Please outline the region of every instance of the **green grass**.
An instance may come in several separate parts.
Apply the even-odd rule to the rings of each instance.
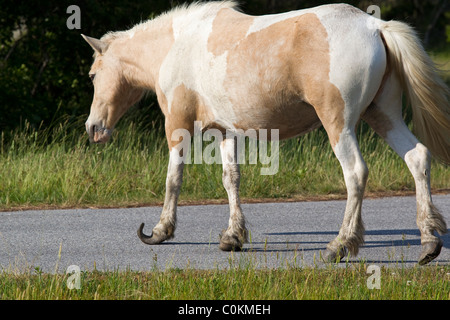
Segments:
[[[75,121],[63,121],[51,128],[32,129],[28,126],[10,133],[2,133],[0,144],[0,209],[40,206],[71,207],[94,206],[120,206],[161,203],[164,199],[166,170],[168,162],[168,150],[161,125],[144,118],[138,123],[124,119],[114,134],[112,143],[105,145],[89,145],[83,124],[85,116]],[[244,200],[256,198],[300,199],[320,195],[329,195],[345,196],[346,191],[341,168],[333,153],[323,130],[317,130],[302,137],[280,142],[279,170],[277,174],[266,176],[260,175],[261,164],[241,164],[241,196]],[[370,171],[367,192],[371,193],[403,191],[414,191],[414,181],[404,162],[380,139],[372,132],[361,128],[359,136],[362,152]],[[191,164],[185,166],[183,186],[180,197],[181,202],[226,199],[227,195],[222,185],[222,169],[220,164]],[[450,171],[448,166],[433,162],[431,173],[432,189],[444,189],[449,187]]]
[[[234,267],[227,270],[212,270],[172,269],[164,271],[155,270],[151,272],[119,271],[104,272],[94,271],[80,273],[80,289],[68,289],[67,284],[70,275],[58,274],[42,274],[38,269],[28,274],[0,273],[0,300],[13,299],[27,300],[104,299],[119,300],[130,299],[175,300],[263,300],[338,299],[342,300],[351,299],[420,300],[450,300],[450,266],[436,266],[405,268],[400,267],[390,268],[381,267],[380,289],[369,289],[367,284],[372,273],[367,273],[368,264],[356,263],[341,267],[331,265],[321,268],[314,267],[256,270],[251,267]]]

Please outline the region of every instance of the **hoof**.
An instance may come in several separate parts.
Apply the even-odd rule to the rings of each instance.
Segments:
[[[223,231],[221,235],[220,233],[220,241],[219,248],[223,251],[241,251],[243,246],[243,243],[236,237],[238,236],[232,236],[224,235]]]
[[[137,234],[141,241],[146,244],[153,245],[159,244],[166,240],[170,238],[164,233],[156,233],[152,232],[151,236],[146,235],[143,233],[144,223],[142,223],[139,228],[137,232]]]
[[[326,263],[333,263],[342,262],[343,260],[347,255],[348,251],[346,247],[340,247],[338,251],[332,250],[331,250],[327,248],[325,252],[322,256],[322,260]]]
[[[430,262],[436,258],[440,253],[443,245],[443,241],[440,239],[438,239],[438,242],[428,242],[422,245],[422,251],[418,262],[420,266],[421,265],[424,265]]]

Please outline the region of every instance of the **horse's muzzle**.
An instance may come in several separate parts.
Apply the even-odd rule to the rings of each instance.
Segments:
[[[104,143],[108,142],[112,134],[113,129],[107,129],[109,128],[102,127],[95,125],[91,125],[87,123],[86,124],[86,130],[89,136],[89,139],[91,143]]]

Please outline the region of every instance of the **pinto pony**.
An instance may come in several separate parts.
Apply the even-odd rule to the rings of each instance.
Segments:
[[[146,244],[158,244],[175,236],[177,200],[182,182],[183,161],[174,161],[180,157],[179,140],[172,141],[172,134],[177,128],[194,132],[194,121],[201,121],[203,128],[218,128],[221,132],[254,129],[278,129],[280,139],[295,137],[323,125],[328,135],[332,148],[342,167],[348,194],[343,223],[336,238],[329,243],[324,256],[327,261],[337,261],[350,252],[354,257],[363,243],[364,228],[361,216],[361,205],[369,171],[362,157],[355,133],[358,120],[363,119],[391,146],[406,163],[415,180],[417,203],[417,224],[421,234],[422,252],[418,262],[424,265],[439,255],[443,242],[435,233],[444,234],[447,230],[446,222],[432,203],[430,191],[430,153],[445,163],[450,163],[450,134],[449,89],[439,77],[433,64],[412,28],[401,22],[380,20],[347,4],[336,4],[273,15],[249,16],[236,9],[236,3],[226,1],[194,4],[177,8],[154,19],[141,23],[126,31],[109,32],[99,40],[82,35],[95,51],[93,64],[89,74],[94,84],[94,96],[86,128],[92,142],[101,143],[107,142],[119,118],[149,90],[154,91],[165,118],[165,128],[170,154],[166,183],[166,195],[159,223],[154,227],[150,236],[143,234],[144,223],[138,230],[138,236]],[[220,250],[241,250],[247,239],[247,232],[238,194],[240,173],[236,157],[236,139],[224,138],[220,147],[223,164],[223,184],[228,194],[230,210],[229,226],[220,236]],[[423,144],[409,131],[402,118],[402,96],[403,92],[412,108],[414,129]]]

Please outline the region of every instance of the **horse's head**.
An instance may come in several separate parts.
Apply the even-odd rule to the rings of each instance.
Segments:
[[[100,143],[104,143],[108,141],[117,122],[129,108],[141,98],[143,94],[143,90],[132,86],[128,80],[123,69],[124,65],[121,61],[119,53],[123,51],[123,48],[114,48],[112,41],[99,40],[82,35],[95,52],[95,59],[89,73],[89,75],[94,85],[94,95],[89,116],[86,123],[86,128],[91,142]]]

